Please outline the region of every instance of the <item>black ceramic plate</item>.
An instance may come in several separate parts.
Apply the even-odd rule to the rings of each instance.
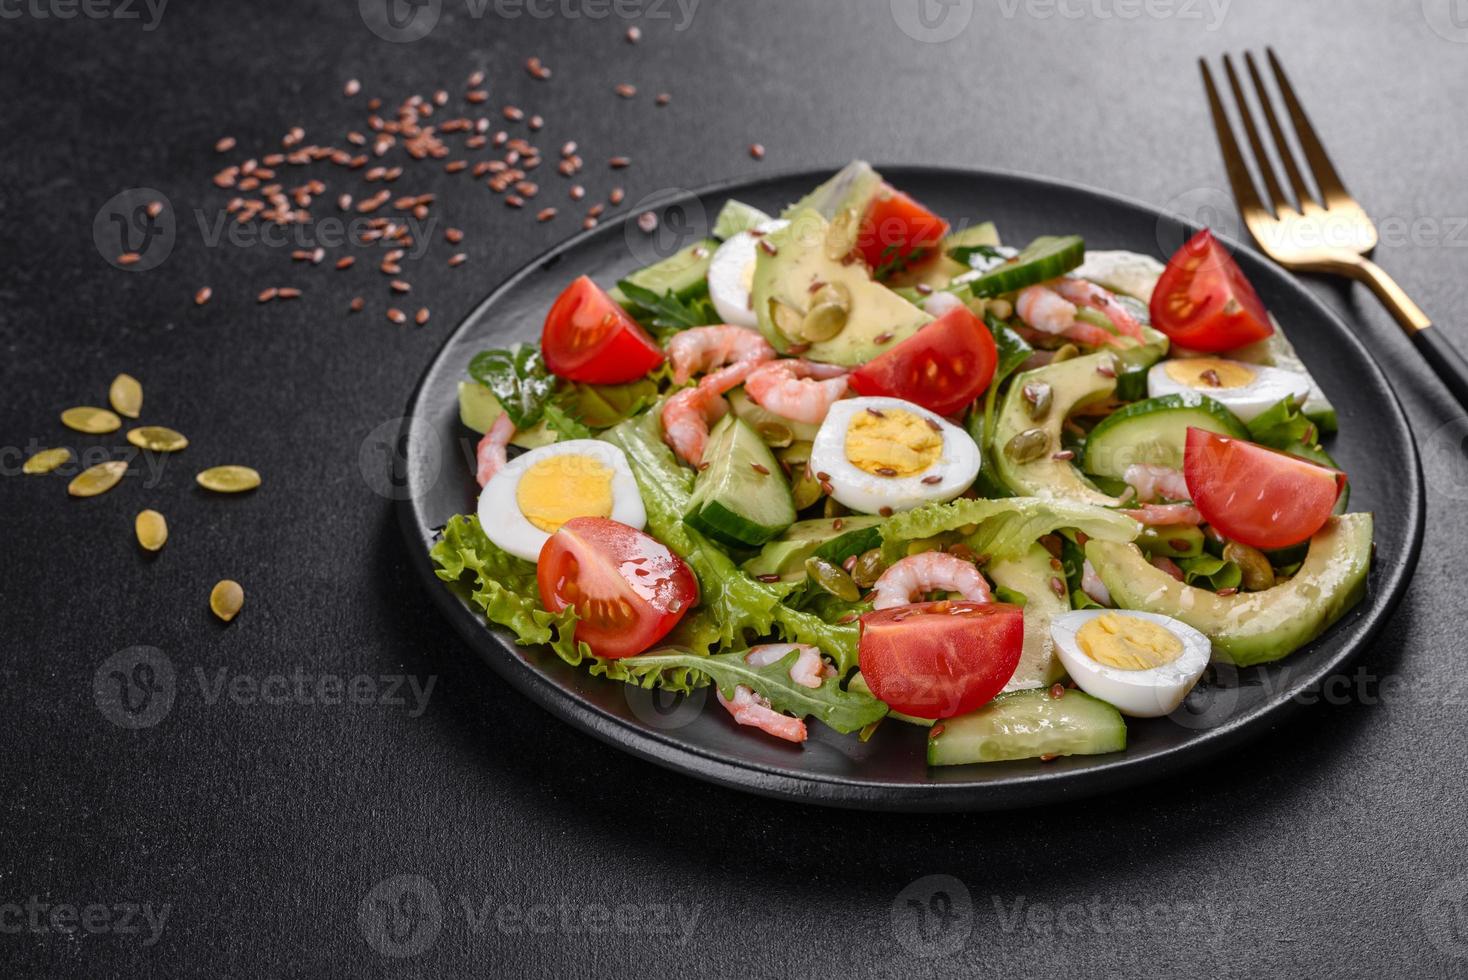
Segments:
[[[645,759],[711,782],[773,796],[854,808],[924,811],[1018,807],[1115,789],[1181,769],[1236,746],[1281,719],[1306,691],[1372,641],[1406,588],[1419,551],[1425,513],[1419,460],[1399,402],[1354,333],[1294,280],[1250,250],[1235,249],[1239,262],[1338,409],[1341,433],[1329,448],[1351,478],[1351,510],[1374,511],[1376,551],[1367,598],[1318,640],[1279,664],[1246,670],[1214,669],[1174,717],[1129,723],[1129,747],[1120,754],[931,769],[924,764],[926,730],[888,721],[866,744],[811,722],[811,739],[800,747],[736,727],[708,693],[675,700],[592,677],[543,650],[519,648],[434,575],[428,554],[437,530],[454,514],[473,512],[476,493],[471,467],[473,440],[457,419],[456,387],[472,354],[484,348],[537,338],[546,309],[571,278],[584,273],[605,285],[704,233],[726,199],[734,197],[775,213],[830,174],[814,171],[713,187],[667,198],[658,235],[648,236],[628,222],[606,224],[543,255],[492,293],[454,332],[424,375],[409,405],[399,461],[400,517],[413,560],[426,586],[466,640],[508,682],[562,720]],[[1166,257],[1195,229],[1145,206],[1092,190],[1025,176],[981,171],[880,167],[888,179],[957,224],[993,219],[1007,242],[1022,242],[1042,233],[1080,233],[1091,248],[1122,248]]]

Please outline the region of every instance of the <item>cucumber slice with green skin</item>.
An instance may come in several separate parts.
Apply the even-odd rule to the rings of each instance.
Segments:
[[[941,721],[931,731],[927,746],[927,761],[930,766],[960,765],[1053,756],[1105,754],[1126,749],[1126,724],[1115,707],[1078,690],[1067,689],[1060,699],[1051,698],[1048,689],[1032,689],[1003,694],[970,714]]]
[[[1195,427],[1231,437],[1248,440],[1248,431],[1226,407],[1205,396],[1171,394],[1134,403],[1119,409],[1096,426],[1087,439],[1083,467],[1086,472],[1102,477],[1121,478],[1130,464],[1149,464],[1181,470],[1188,427]]]
[[[980,297],[991,297],[1013,292],[1054,279],[1081,265],[1085,254],[1085,246],[1082,237],[1072,236],[1043,236],[1034,240],[1012,259],[974,279],[969,284],[973,295]]]
[[[763,441],[748,424],[729,413],[711,432],[704,454],[707,467],[699,472],[685,517],[687,523],[715,539],[737,546],[760,546],[787,529],[795,520],[796,514],[790,489],[775,458]]]
[[[766,543],[759,554],[744,563],[743,570],[751,576],[772,575],[797,575],[803,579],[806,575],[804,564],[809,557],[820,557],[839,566],[849,558],[879,546],[881,542],[879,527],[884,518],[854,515],[837,519],[821,518],[797,522],[776,538]]]
[[[713,253],[720,244],[710,237],[691,244],[668,258],[638,270],[625,277],[625,280],[663,296],[670,291],[680,299],[689,299],[707,291],[707,274]],[[631,303],[618,287],[608,293],[616,302],[625,307]]]

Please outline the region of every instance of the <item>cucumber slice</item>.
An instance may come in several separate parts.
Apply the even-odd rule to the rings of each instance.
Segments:
[[[837,519],[820,518],[796,522],[781,535],[765,544],[759,554],[744,563],[743,570],[751,576],[772,575],[796,575],[805,578],[804,562],[811,557],[820,557],[840,566],[849,558],[881,545],[879,526],[884,521],[880,517],[854,515]]]
[[[624,280],[662,296],[670,291],[680,299],[689,299],[707,290],[707,274],[713,253],[720,243],[710,238],[693,243],[664,260],[642,268],[626,276]],[[630,303],[620,288],[614,288],[609,295],[622,306],[627,307]]]
[[[1095,427],[1086,441],[1083,469],[1089,474],[1120,479],[1130,464],[1148,464],[1181,469],[1187,428],[1196,427],[1223,435],[1248,440],[1248,431],[1227,408],[1206,396],[1170,394],[1134,403],[1119,409]]]
[[[1051,756],[1100,754],[1123,751],[1126,744],[1126,727],[1121,715],[1113,706],[1077,690],[1067,690],[1060,699],[1051,698],[1047,689],[1029,689],[1001,695],[972,713],[937,723],[930,734],[927,747],[927,761],[930,766],[960,765]]]
[[[795,521],[796,514],[790,489],[773,454],[751,427],[730,413],[711,432],[704,455],[707,467],[698,474],[685,518],[687,523],[716,540],[736,546],[760,546],[786,529]]]
[[[1085,246],[1082,237],[1072,236],[1043,236],[1034,240],[1012,259],[980,275],[969,283],[973,296],[990,297],[1012,292],[1056,278],[1081,265],[1085,254]]]

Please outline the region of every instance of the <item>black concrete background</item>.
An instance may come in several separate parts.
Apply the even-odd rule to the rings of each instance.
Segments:
[[[976,816],[865,815],[766,802],[670,775],[577,734],[502,687],[435,614],[409,567],[387,500],[358,464],[364,439],[396,416],[440,339],[497,281],[579,225],[562,179],[546,164],[533,176],[562,213],[546,225],[508,209],[481,183],[419,163],[393,189],[440,194],[429,254],[404,270],[433,319],[423,329],[389,324],[387,283],[367,254],[347,273],[291,263],[288,244],[211,245],[206,234],[229,196],[209,182],[222,163],[270,151],[295,124],[323,143],[362,125],[364,99],[449,90],[457,107],[469,72],[487,70],[490,114],[509,101],[546,116],[542,146],[580,141],[590,202],[621,183],[630,197],[778,168],[839,165],[852,157],[1017,169],[1094,185],[1232,227],[1195,59],[1273,44],[1288,64],[1348,183],[1383,225],[1381,261],[1460,344],[1468,347],[1468,186],[1462,178],[1468,13],[1457,0],[1369,2],[935,0],[922,22],[911,0],[706,0],[697,6],[588,0],[444,1],[434,30],[409,44],[383,41],[352,2],[70,6],[63,0],[0,2],[1,437],[0,742],[0,968],[12,976],[724,975],[1461,975],[1468,971],[1461,605],[1462,414],[1362,289],[1312,284],[1377,350],[1417,429],[1431,488],[1428,539],[1415,584],[1387,635],[1322,703],[1227,761],[1135,791],[1041,810]],[[147,420],[181,428],[192,447],[97,500],[68,500],[63,477],[21,477],[19,460],[38,446],[126,447],[118,437],[76,437],[55,420],[69,404],[100,403],[118,370],[143,379]],[[176,242],[156,269],[120,270],[106,202],[128,188],[156,188],[175,220]],[[430,689],[423,712],[407,704],[261,703],[249,689],[298,672],[344,679],[407,677]],[[191,485],[197,468],[230,461],[259,467],[265,487],[240,499],[212,498]],[[130,730],[106,696],[151,665],[158,723]],[[130,520],[145,505],[167,514],[174,538],[157,559],[139,555]],[[228,628],[209,617],[206,593],[223,576],[245,583],[245,612]],[[335,194],[373,189],[322,164],[331,188],[312,210],[335,215]],[[441,230],[463,227],[469,263],[450,270]],[[271,284],[303,287],[301,300],[258,305],[254,294]],[[538,83],[520,67],[534,53],[555,73]],[[634,158],[625,173],[605,169],[613,153]],[[224,134],[240,140],[235,154],[212,152]],[[215,299],[195,309],[191,295],[207,283]]]

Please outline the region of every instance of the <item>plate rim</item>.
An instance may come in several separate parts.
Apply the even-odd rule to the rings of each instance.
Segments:
[[[656,730],[640,728],[584,700],[537,669],[504,635],[436,577],[427,549],[434,537],[418,511],[419,494],[410,493],[393,502],[411,563],[436,604],[470,648],[517,691],[560,720],[609,745],[667,769],[725,787],[773,798],[848,809],[912,812],[988,811],[1020,808],[1095,795],[1148,782],[1197,765],[1262,734],[1269,727],[1295,716],[1303,706],[1300,696],[1355,659],[1375,641],[1407,591],[1418,564],[1425,531],[1425,490],[1419,450],[1405,410],[1389,379],[1358,333],[1304,284],[1247,244],[1220,234],[1226,246],[1277,272],[1320,316],[1331,321],[1389,395],[1388,421],[1402,433],[1410,466],[1400,496],[1412,513],[1402,560],[1378,568],[1381,596],[1368,596],[1356,638],[1336,657],[1284,685],[1255,713],[1225,721],[1194,738],[1151,755],[1128,758],[1125,753],[1076,771],[1037,770],[996,780],[911,783],[855,780],[825,773],[796,774],[759,762],[735,759]],[[412,386],[399,435],[402,451],[394,454],[394,486],[411,485],[413,422],[427,393],[427,383],[461,333],[516,285],[592,238],[623,232],[636,215],[630,212],[619,219],[577,233],[541,251],[494,286],[445,336]],[[1064,179],[1003,169],[891,163],[874,167],[883,174],[978,181],[1000,179],[1042,190],[1060,188],[1197,231],[1202,225],[1127,196]],[[718,181],[657,199],[656,208],[682,201],[732,195],[735,190],[802,178],[818,183],[839,166],[792,168]]]

